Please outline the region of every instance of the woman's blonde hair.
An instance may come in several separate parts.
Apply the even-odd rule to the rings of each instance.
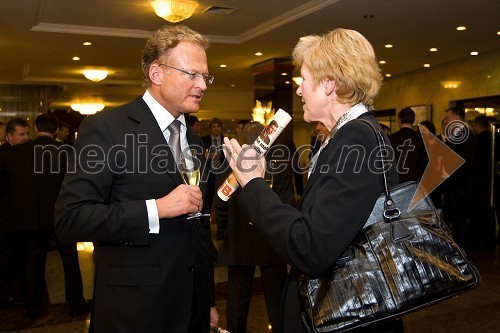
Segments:
[[[188,42],[202,46],[206,51],[210,44],[208,38],[200,34],[185,26],[165,26],[156,31],[148,40],[143,50],[142,59],[143,83],[143,87],[148,87],[152,84],[149,78],[149,69],[152,64],[168,56],[177,45],[182,42]]]
[[[293,60],[300,66],[305,65],[309,70],[316,85],[326,78],[336,82],[336,93],[340,102],[352,105],[362,102],[366,105],[373,105],[373,101],[381,86],[383,79],[378,66],[373,48],[366,38],[357,31],[338,28],[320,36],[314,35],[303,37],[297,44],[292,53]]]

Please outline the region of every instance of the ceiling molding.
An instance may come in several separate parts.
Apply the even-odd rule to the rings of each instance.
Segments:
[[[251,29],[243,33],[238,36],[240,43],[244,43],[255,38],[260,36],[268,32],[276,29],[284,25],[294,21],[331,5],[342,0],[313,0],[295,8],[278,16]]]
[[[88,26],[74,25],[70,25],[51,23],[47,23],[41,22],[32,27],[31,31],[45,32],[62,33],[80,34],[89,35],[110,36],[115,37],[138,38],[148,39],[153,33],[152,31],[143,30],[125,29],[104,27]]]
[[[342,0],[314,0],[293,9],[244,32],[238,36],[214,35],[206,35],[212,43],[227,44],[242,44],[266,33],[331,5]],[[92,35],[131,38],[137,38],[148,39],[155,31],[103,27],[75,25],[71,25],[52,23],[39,22],[32,27],[30,31],[60,33],[66,33],[86,35]]]

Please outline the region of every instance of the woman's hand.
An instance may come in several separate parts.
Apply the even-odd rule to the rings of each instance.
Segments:
[[[263,177],[265,169],[265,158],[259,156],[255,150],[250,146],[246,145],[240,146],[237,140],[225,137],[224,142],[225,146],[224,151],[227,160],[240,185],[243,187],[251,180],[258,177]]]

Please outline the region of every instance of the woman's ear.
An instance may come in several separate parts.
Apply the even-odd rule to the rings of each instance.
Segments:
[[[325,94],[329,96],[330,95],[335,91],[335,81],[328,79],[324,79],[322,83],[325,89]]]

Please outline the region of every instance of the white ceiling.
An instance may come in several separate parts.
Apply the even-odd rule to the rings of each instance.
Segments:
[[[500,0],[347,0],[202,0],[193,17],[181,23],[208,36],[213,43],[208,51],[210,73],[215,76],[215,82],[208,90],[253,90],[252,65],[276,57],[287,57],[300,36],[308,34],[319,34],[338,27],[356,29],[366,36],[374,46],[378,59],[388,61],[382,68],[384,73],[390,73],[394,76],[423,69],[423,63],[433,66],[470,56],[471,50],[480,54],[500,48],[500,37],[497,33],[500,29]],[[0,84],[14,84],[59,85],[63,90],[52,103],[49,108],[67,109],[72,100],[90,98],[101,99],[109,106],[122,104],[142,93],[141,53],[147,37],[155,30],[168,22],[156,16],[148,0],[31,0],[11,1],[3,0],[0,5]],[[94,83],[84,78],[80,71],[89,67],[97,67],[110,70],[111,74],[102,82]],[[238,9],[229,15],[202,12],[211,5]],[[454,28],[464,24],[468,30],[459,32]],[[388,43],[395,45],[391,50],[383,47]],[[429,52],[430,47],[437,47],[439,52]],[[82,46],[85,41],[93,42],[92,46]],[[254,56],[257,51],[263,52],[262,58]],[[79,56],[81,61],[72,61],[72,56]],[[228,68],[220,68],[219,64],[226,64]]]

